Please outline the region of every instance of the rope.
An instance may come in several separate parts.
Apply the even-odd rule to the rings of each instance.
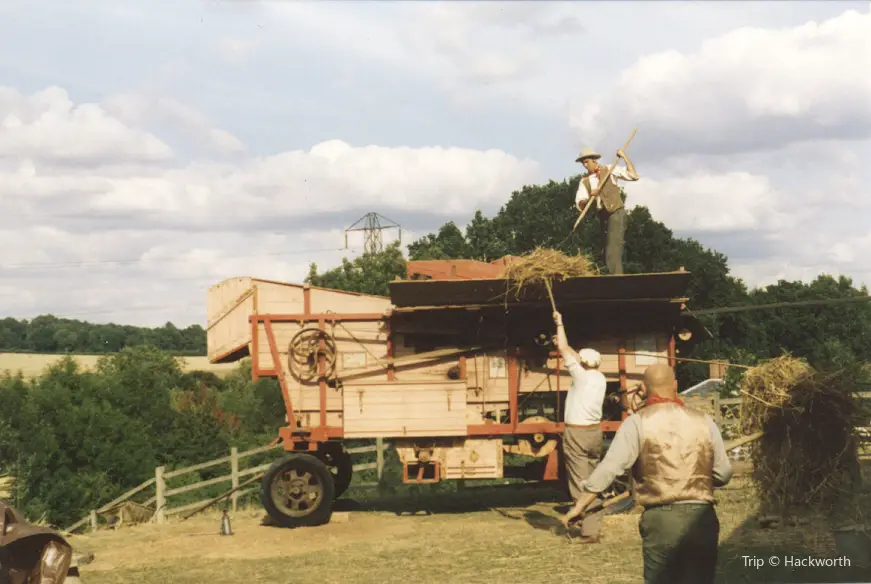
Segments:
[[[709,360],[676,357],[674,357],[674,360],[679,361],[700,363],[709,364],[722,364],[722,361],[716,360]],[[627,352],[623,353],[627,355],[643,356],[656,357],[662,359],[666,359],[669,357],[664,357],[660,354],[639,352]],[[738,364],[728,363],[728,367],[735,367],[747,369],[751,369],[752,366]]]
[[[696,310],[694,315],[708,315],[740,312],[778,308],[805,306],[835,304],[845,303],[864,302],[871,301],[871,295],[845,298],[823,299],[765,304],[744,306],[726,307]]]

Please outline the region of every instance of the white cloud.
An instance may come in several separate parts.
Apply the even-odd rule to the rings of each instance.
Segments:
[[[619,74],[618,80],[597,96],[574,105],[571,123],[583,141],[596,144],[616,127],[639,126],[639,147],[650,157],[689,153],[727,153],[778,148],[795,141],[840,138],[871,138],[871,14],[849,11],[829,20],[779,30],[745,27],[706,41],[694,52],[667,51],[645,56]]]
[[[215,127],[201,112],[174,99],[166,97],[151,96],[146,93],[113,95],[104,101],[104,106],[108,112],[131,125],[140,126],[152,123],[164,123],[176,125],[185,129],[196,139],[212,146],[222,153],[235,154],[245,152],[245,146],[240,140],[227,131]]]
[[[465,148],[352,146],[340,140],[328,140],[310,148],[232,163],[167,161],[163,166],[106,164],[98,157],[77,166],[52,164],[52,158],[37,148],[26,151],[26,158],[10,153],[12,164],[0,169],[0,267],[4,268],[6,292],[2,298],[7,314],[32,315],[42,312],[72,315],[86,313],[133,322],[161,323],[170,318],[181,323],[201,321],[202,310],[191,312],[191,305],[203,305],[205,290],[216,281],[241,274],[291,281],[302,281],[312,260],[323,269],[338,264],[342,256],[352,256],[362,242],[351,236],[351,250],[343,252],[344,238],[340,230],[319,229],[324,214],[357,209],[395,211],[421,213],[443,219],[468,216],[480,205],[498,205],[514,190],[537,179],[537,164],[497,150],[479,151]],[[208,127],[200,113],[167,100],[149,101],[123,96],[109,99],[101,118],[83,118],[80,130],[84,136],[108,123],[126,127],[106,112],[116,112],[139,126],[147,126],[159,112],[202,128]],[[57,142],[48,125],[44,144]],[[154,307],[156,300],[168,304],[163,312]],[[385,234],[388,242],[397,234]]]
[[[155,173],[118,176],[95,175],[78,177],[82,184],[102,185],[102,189],[86,197],[89,207],[94,211],[138,214],[139,221],[175,221],[185,216],[184,224],[201,226],[218,225],[228,227],[269,217],[273,219],[294,218],[352,208],[392,208],[450,216],[465,213],[479,205],[499,203],[512,190],[536,179],[537,166],[533,161],[522,160],[500,151],[480,151],[458,148],[390,148],[374,146],[353,147],[336,139],[316,145],[309,151],[291,151],[237,165],[199,163]],[[61,175],[45,179],[47,183],[63,184],[68,178]],[[0,173],[0,193],[6,176]]]
[[[87,162],[164,161],[171,157],[172,151],[166,144],[150,133],[131,128],[95,104],[74,105],[65,90],[54,86],[27,96],[12,88],[0,86],[0,158],[28,158],[45,161],[83,163]]]
[[[777,231],[793,227],[800,216],[807,215],[802,209],[786,209],[786,199],[777,189],[773,188],[766,176],[753,175],[746,172],[731,172],[723,174],[696,171],[690,174],[679,175],[661,180],[643,179],[626,186],[627,206],[643,205],[649,208],[653,218],[666,224],[670,229],[686,232],[716,232],[772,230]]]

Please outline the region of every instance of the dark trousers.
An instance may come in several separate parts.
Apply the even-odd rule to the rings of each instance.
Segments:
[[[623,254],[625,230],[626,226],[626,215],[625,208],[621,207],[612,213],[610,213],[603,209],[599,211],[599,216],[603,229],[605,241],[605,259],[606,265],[610,274],[623,274],[622,258]]]
[[[715,577],[720,526],[714,507],[708,504],[683,503],[649,508],[643,512],[639,527],[643,545],[644,577],[645,584],[713,584]]]

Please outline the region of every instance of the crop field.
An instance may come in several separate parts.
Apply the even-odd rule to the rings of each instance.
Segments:
[[[264,513],[258,506],[232,513],[233,536],[220,536],[220,510],[159,526],[152,524],[76,536],[71,540],[78,550],[95,552],[95,561],[81,569],[85,584],[230,583],[304,582],[378,584],[387,582],[544,584],[567,583],[611,584],[640,582],[643,574],[637,512],[607,516],[602,542],[596,545],[572,544],[566,537],[553,531],[564,504],[554,492],[528,487],[508,489],[470,487],[458,492],[425,496],[397,495],[387,498],[363,492],[357,500],[340,500],[330,525],[291,530],[261,525]],[[718,490],[721,539],[717,582],[868,582],[869,574],[861,568],[758,568],[748,563],[743,556],[764,559],[774,556],[837,558],[832,535],[823,523],[812,522],[794,527],[761,528],[754,519],[757,511],[748,480],[737,476],[727,488]]]
[[[8,370],[14,374],[19,371],[27,378],[35,378],[42,374],[47,367],[63,358],[65,355],[55,354],[13,353],[0,353],[0,374]],[[209,363],[206,356],[178,357],[184,371],[208,371],[220,376],[228,374],[239,365],[235,363],[214,365]],[[92,369],[102,355],[72,355],[79,364],[85,369]]]

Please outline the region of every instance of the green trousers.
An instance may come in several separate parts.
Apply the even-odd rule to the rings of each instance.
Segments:
[[[708,504],[683,503],[648,508],[643,512],[639,527],[643,545],[644,577],[645,584],[712,584],[715,578],[720,524],[713,506]]]
[[[603,229],[605,241],[605,259],[606,265],[610,274],[623,274],[623,265],[622,265],[624,245],[624,239],[626,227],[626,209],[622,207],[611,213],[601,209],[599,217]]]

